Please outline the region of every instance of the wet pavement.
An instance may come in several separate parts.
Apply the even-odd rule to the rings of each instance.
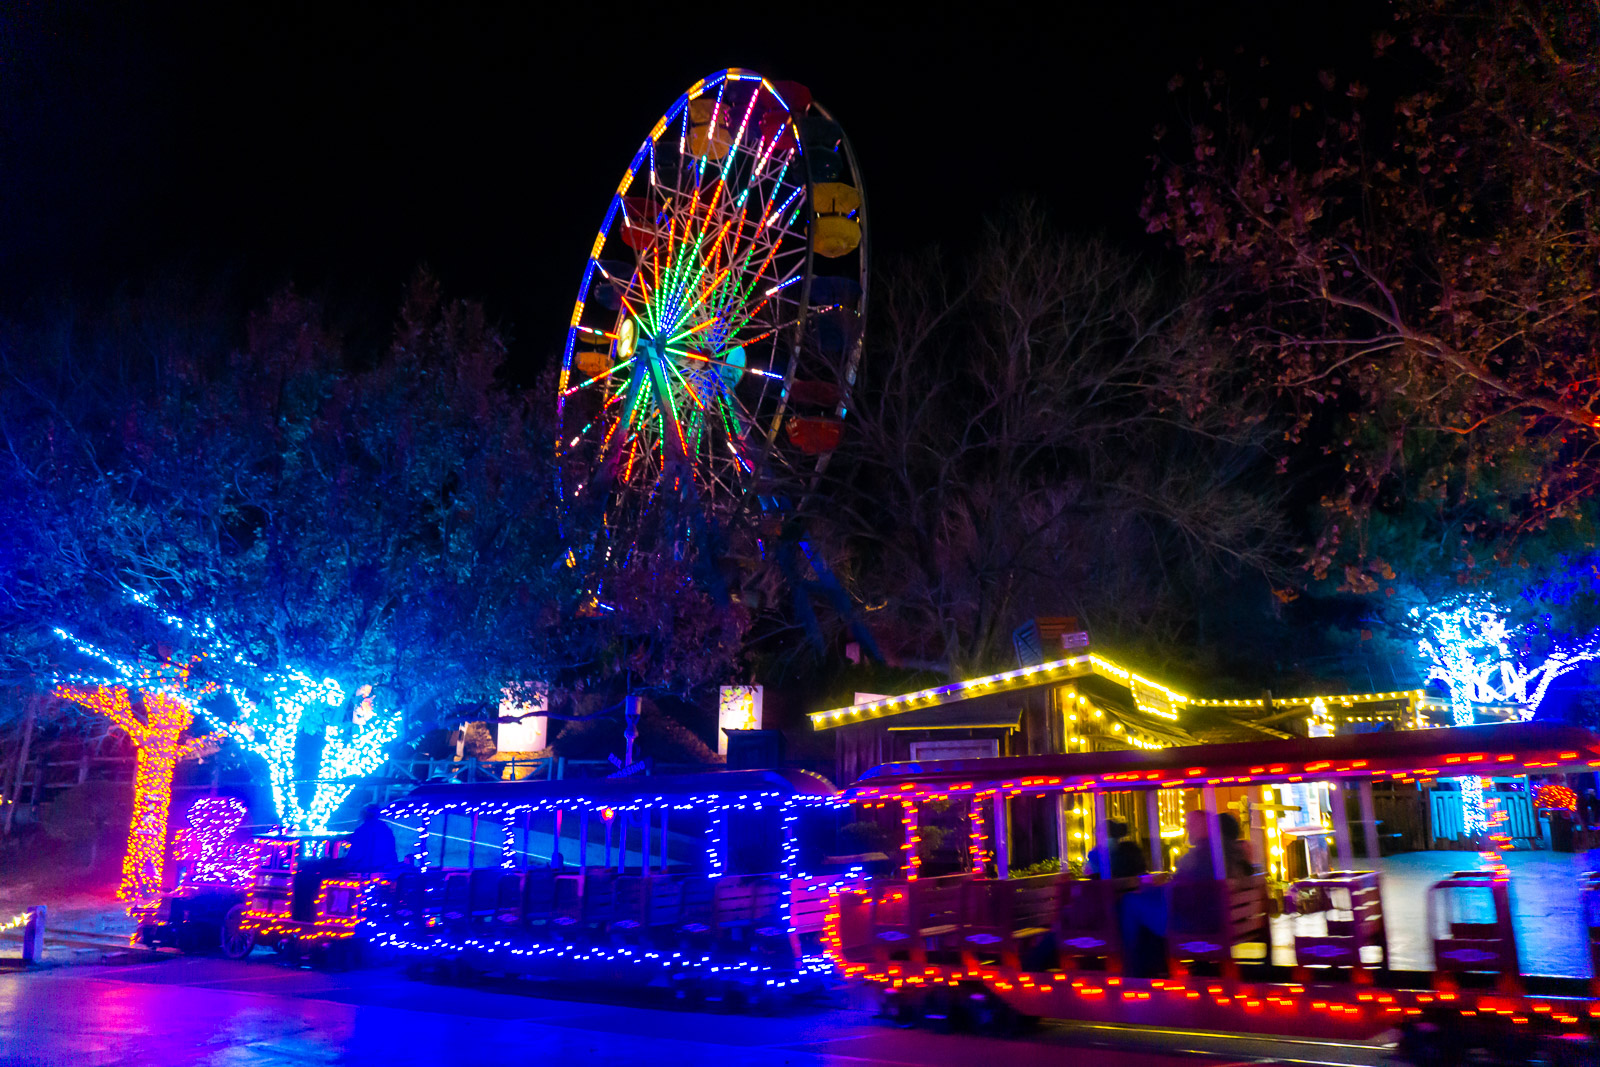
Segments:
[[[1530,851],[1503,853],[1511,878],[1512,908],[1522,971],[1529,974],[1583,977],[1592,975],[1587,936],[1580,907],[1578,878],[1584,869],[1584,857],[1580,854]],[[1432,968],[1432,950],[1426,928],[1426,899],[1428,887],[1456,871],[1477,869],[1476,852],[1418,852],[1386,857],[1382,862],[1382,896],[1392,955],[1392,968],[1424,970]]]
[[[0,975],[0,1062],[10,1067],[288,1067],[370,1064],[397,1067],[549,1061],[594,1067],[716,1064],[720,1067],[970,1067],[1003,1061],[1006,1067],[1050,1067],[1089,1062],[1096,1067],[1158,1067],[1175,1064],[1313,1063],[1373,1065],[1384,1061],[1382,1050],[1370,1046],[1125,1031],[1110,1027],[1050,1025],[1019,1039],[891,1028],[863,1011],[824,1006],[770,1017],[669,1010],[635,1005],[586,1003],[492,990],[424,984],[387,969],[331,974],[285,968],[260,954],[242,962],[168,957],[120,966],[66,967]]]

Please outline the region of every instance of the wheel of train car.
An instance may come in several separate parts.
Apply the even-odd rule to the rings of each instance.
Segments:
[[[705,999],[705,992],[701,979],[691,974],[679,973],[673,977],[672,994],[679,1007],[696,1008],[703,1004]]]
[[[988,1035],[1006,1037],[1015,1036],[1028,1032],[1039,1023],[1038,1017],[1020,1014],[1003,1000],[992,993],[986,991],[981,994],[975,993],[968,996],[968,1013],[975,1030]]]
[[[224,957],[230,959],[242,959],[248,957],[254,949],[256,936],[255,931],[242,928],[246,905],[238,904],[229,910],[223,921],[220,950]]]
[[[724,1004],[730,1011],[741,1014],[768,1016],[775,1014],[777,1010],[777,996],[775,991],[763,986],[736,984],[725,996]]]
[[[298,966],[301,961],[302,949],[298,939],[291,936],[284,936],[275,941],[271,947],[281,963],[287,966]]]
[[[896,990],[886,990],[881,997],[879,1004],[878,1018],[898,1027],[909,1028],[918,1025],[922,1017],[920,998],[907,987]]]
[[[332,941],[322,951],[322,968],[326,971],[348,971],[357,965],[358,945],[348,939],[342,939],[342,941]]]

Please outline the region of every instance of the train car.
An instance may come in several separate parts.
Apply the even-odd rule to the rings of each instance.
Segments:
[[[178,874],[174,887],[129,910],[138,923],[133,941],[151,948],[173,947],[187,954],[219,954],[232,960],[248,956],[254,945],[254,935],[244,929],[244,915],[252,873],[259,856],[256,843],[242,829],[248,810],[237,798],[209,796],[193,801],[186,814],[187,826],[175,832],[171,854]]]
[[[881,826],[898,841],[899,870],[840,886],[827,921],[827,949],[843,973],[870,984],[891,1016],[948,1025],[960,1016],[989,1025],[1045,1017],[1138,1027],[1293,1035],[1366,1042],[1393,1031],[1403,1054],[1418,1062],[1454,1063],[1481,1053],[1512,1061],[1595,1062],[1600,1005],[1593,979],[1541,976],[1520,965],[1509,874],[1505,866],[1460,853],[1464,867],[1431,885],[1421,941],[1432,946],[1433,971],[1393,968],[1378,871],[1289,869],[1286,854],[1301,837],[1280,828],[1313,794],[1328,806],[1308,836],[1335,843],[1340,864],[1355,867],[1351,821],[1360,825],[1369,858],[1379,853],[1372,785],[1593,770],[1600,765],[1600,738],[1584,730],[1542,722],[1167,749],[889,764],[875,769],[845,792],[858,824]],[[1024,833],[1091,841],[1096,869],[1115,874],[1110,841],[1083,828],[1106,825],[1112,811],[1142,822],[1154,847],[1145,863],[1154,874],[1112,879],[1010,870],[1011,837]],[[1264,848],[1267,872],[1239,865],[1217,816],[1231,807]],[[1275,920],[1267,874],[1297,908],[1289,920]],[[1194,855],[1171,864],[1167,855],[1188,820]],[[1357,802],[1360,819],[1351,820],[1346,801]]]
[[[393,884],[394,873],[347,870],[342,860],[349,843],[342,837],[329,834],[286,834],[255,838],[256,857],[243,906],[237,913],[237,927],[245,956],[257,945],[268,946],[289,962],[307,961],[317,967],[340,968],[360,964],[369,956],[363,942],[356,939],[357,931]]]
[[[824,778],[802,771],[729,771],[678,776],[425,786],[384,808],[384,819],[413,831],[414,853],[385,907],[363,928],[366,941],[405,959],[413,971],[453,977],[484,974],[560,979],[570,984],[657,987],[681,997],[758,1001],[807,991],[832,969],[820,945],[831,885],[849,864],[827,854],[839,805],[836,790]]]

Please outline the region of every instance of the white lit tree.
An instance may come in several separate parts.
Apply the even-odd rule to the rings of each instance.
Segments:
[[[296,832],[326,833],[329,823],[361,779],[377,771],[388,757],[388,746],[398,738],[402,717],[396,712],[375,710],[371,685],[363,685],[349,698],[338,681],[329,677],[317,682],[300,670],[266,676],[273,684],[270,712],[238,686],[225,686],[238,708],[238,717],[224,728],[247,750],[261,757],[267,766],[279,823]],[[298,739],[302,732],[321,735],[317,772],[310,802],[302,804],[297,788],[296,770]]]
[[[167,625],[184,636],[182,642],[196,653],[193,662],[205,672],[206,695],[225,692],[237,709],[231,716],[219,715],[212,702],[191,701],[192,714],[207,721],[220,737],[227,736],[265,762],[277,820],[288,830],[303,833],[322,833],[361,779],[381,768],[404,723],[401,712],[376,708],[372,685],[361,685],[352,693],[334,677],[316,678],[297,667],[264,668],[208,618],[198,625],[158,609],[152,597],[136,594],[134,601],[160,614]],[[297,757],[301,733],[320,736],[316,772],[309,802],[301,802]],[[80,647],[115,665],[121,662],[80,642]]]
[[[1544,641],[1549,650],[1541,657],[1531,651],[1532,635],[1510,624],[1508,612],[1486,593],[1461,595],[1435,607],[1413,609],[1410,614],[1419,633],[1418,650],[1428,667],[1427,680],[1443,682],[1450,695],[1453,725],[1472,725],[1479,704],[1518,705],[1524,718],[1532,719],[1554,679],[1600,657],[1600,630],[1568,642]],[[1463,796],[1463,811],[1468,833],[1478,833],[1486,828],[1480,778],[1459,778]]]

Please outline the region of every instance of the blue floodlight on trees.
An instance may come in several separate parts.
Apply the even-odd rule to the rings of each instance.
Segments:
[[[1525,719],[1533,717],[1554,679],[1600,657],[1600,629],[1577,641],[1564,644],[1552,642],[1550,651],[1536,664],[1523,660],[1521,635],[1509,625],[1506,612],[1488,594],[1474,593],[1455,598],[1438,607],[1412,609],[1411,616],[1421,632],[1417,648],[1429,667],[1427,681],[1442,681],[1449,691],[1454,726],[1472,725],[1477,704],[1518,704]],[[1466,831],[1475,835],[1487,829],[1480,778],[1474,777],[1457,779],[1463,795],[1463,813]]]

